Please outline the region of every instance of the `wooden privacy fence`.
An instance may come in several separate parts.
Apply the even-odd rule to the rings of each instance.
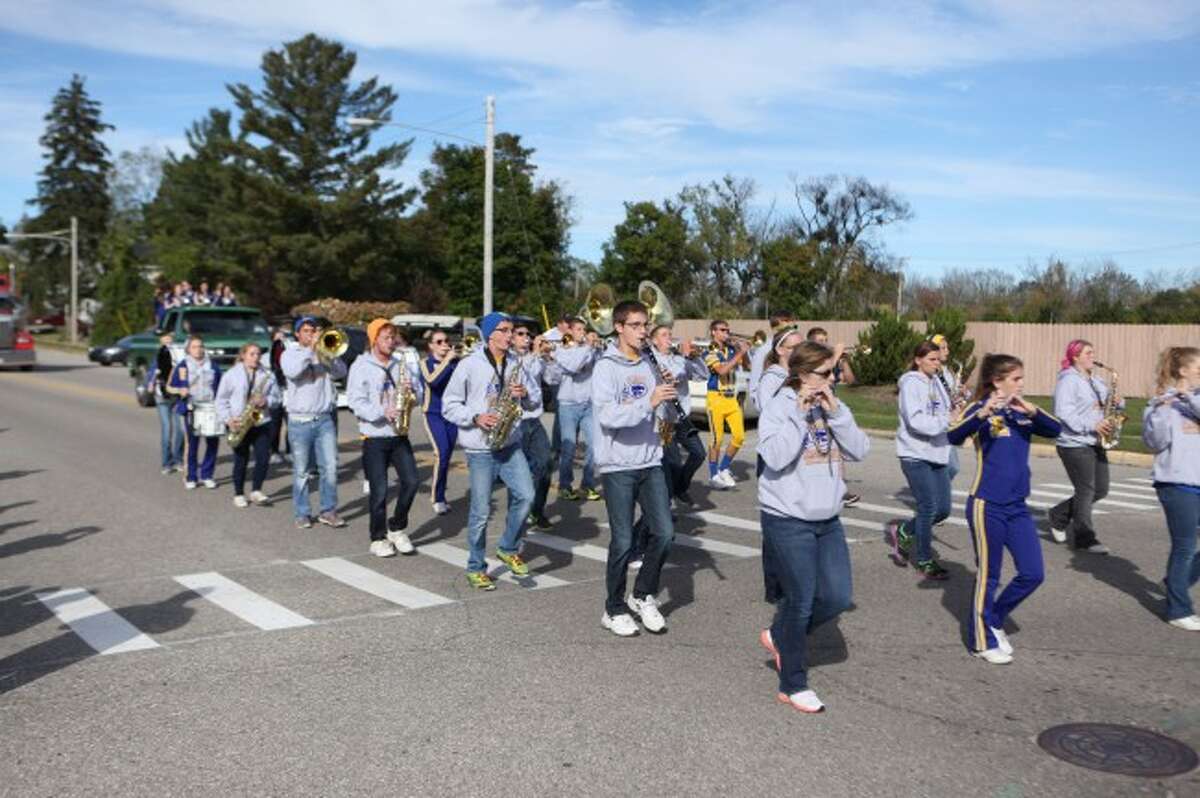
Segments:
[[[1036,324],[993,322],[969,322],[965,336],[975,341],[975,355],[980,359],[984,353],[1003,353],[1015,355],[1025,362],[1026,392],[1037,395],[1052,395],[1061,359],[1068,342],[1076,337],[1091,341],[1096,347],[1097,359],[1117,370],[1120,376],[1120,390],[1125,396],[1146,397],[1152,395],[1158,354],[1167,347],[1183,345],[1200,347],[1200,325]],[[860,332],[871,326],[869,321],[806,321],[796,324],[803,333],[815,325],[827,329],[832,342],[856,343]],[[675,335],[680,338],[708,338],[708,321],[703,319],[683,319],[675,321]],[[766,320],[729,319],[730,328],[738,334],[750,337],[758,330],[770,331]],[[911,327],[924,332],[925,322],[912,322]]]

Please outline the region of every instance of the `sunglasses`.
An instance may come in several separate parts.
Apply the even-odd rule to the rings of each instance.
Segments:
[[[820,377],[827,378],[831,377],[833,373],[833,369],[822,369],[811,372],[814,375]]]
[[[529,335],[529,332],[525,330],[516,330],[513,334],[517,336],[521,336],[526,337]]]
[[[717,327],[719,328],[714,328],[714,332],[729,332],[731,328],[725,327]]]

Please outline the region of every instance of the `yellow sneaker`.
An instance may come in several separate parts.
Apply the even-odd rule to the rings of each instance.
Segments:
[[[497,558],[509,568],[513,575],[521,577],[529,575],[529,568],[523,561],[519,554],[508,554],[497,552]]]
[[[587,488],[584,493],[584,497],[589,501],[598,501],[602,499],[601,494],[594,488]]]
[[[494,590],[496,586],[489,576],[483,572],[467,572],[466,577],[470,585],[474,588],[486,591]]]

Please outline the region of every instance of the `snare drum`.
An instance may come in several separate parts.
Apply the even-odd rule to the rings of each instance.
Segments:
[[[197,436],[205,437],[220,436],[225,430],[218,417],[215,403],[211,402],[197,403],[192,408],[192,429]]]

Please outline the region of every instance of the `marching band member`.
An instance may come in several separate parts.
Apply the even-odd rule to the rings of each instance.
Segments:
[[[927,580],[945,580],[949,573],[934,559],[932,547],[932,526],[949,516],[951,509],[951,489],[947,467],[950,448],[946,435],[950,421],[950,399],[935,375],[941,364],[940,349],[930,341],[924,341],[915,348],[910,369],[899,380],[898,426],[896,446],[901,466],[917,506],[914,518],[908,521],[893,521],[887,528],[893,558],[898,565],[906,565],[913,555],[912,546],[916,542],[915,569]]]
[[[710,323],[711,348],[704,361],[710,370],[706,397],[709,426],[712,434],[712,443],[709,452],[710,485],[718,489],[730,489],[736,484],[730,470],[732,460],[744,442],[745,435],[742,410],[737,400],[736,368],[746,365],[748,344],[744,339],[739,339],[735,347],[730,345],[730,329],[727,320],[715,320]],[[730,431],[730,442],[723,457],[719,453],[726,423]]]
[[[836,392],[837,385],[850,385],[857,381],[847,355],[845,345],[840,343],[833,347],[835,354],[835,364],[833,378],[833,388]],[[807,330],[806,339],[829,347],[829,334],[824,328],[814,327]],[[845,506],[851,506],[862,500],[860,495],[847,491],[843,499]],[[846,479],[845,466],[845,459],[841,463],[843,481]]]
[[[169,332],[159,337],[160,346],[147,377],[147,387],[152,389],[160,422],[160,435],[161,473],[165,475],[182,469],[184,461],[183,451],[184,441],[184,433],[181,427],[181,421],[175,406],[175,398],[169,390],[168,384],[175,366],[171,345],[173,338]]]
[[[246,343],[240,349],[239,362],[223,375],[216,396],[216,407],[219,420],[231,430],[241,430],[242,416],[248,406],[259,408],[259,421],[245,432],[241,442],[233,449],[234,457],[233,468],[234,506],[245,509],[249,503],[244,494],[246,471],[251,449],[254,455],[254,464],[249,501],[261,506],[270,505],[270,499],[261,491],[270,461],[271,409],[281,403],[279,388],[270,369],[261,363],[262,350],[256,343]]]
[[[607,560],[605,612],[601,624],[619,637],[638,634],[638,627],[628,612],[634,612],[648,632],[661,633],[667,628],[654,596],[658,591],[661,572],[673,538],[673,524],[670,511],[670,492],[663,468],[658,421],[674,422],[667,403],[678,396],[674,386],[663,381],[655,366],[646,360],[642,352],[647,333],[647,309],[638,301],[622,301],[613,308],[613,320],[617,341],[608,346],[596,367],[592,383],[593,420],[596,460],[604,485],[604,495],[611,534]],[[643,561],[630,596],[626,598],[627,571],[633,548],[634,505],[639,503],[649,522],[649,535]]]
[[[268,365],[281,391],[286,382],[281,367],[281,357],[286,348],[287,339],[284,328],[280,326],[273,331],[271,344],[268,354]],[[278,406],[271,408],[271,442],[272,462],[281,465],[285,462],[284,453],[280,451],[281,435],[286,416],[286,411],[284,406],[281,402]],[[287,447],[287,439],[283,438],[284,451],[290,456],[290,451]]]
[[[969,393],[968,389],[960,382],[959,376],[950,368],[950,350],[947,338],[941,334],[935,334],[928,339],[938,346],[942,364],[936,375],[951,400],[952,420],[957,414],[958,410],[965,406]],[[948,472],[951,483],[960,470],[959,454],[957,445],[952,445],[950,452],[950,457],[948,463]]]
[[[1111,422],[1105,417],[1103,408],[1108,397],[1109,386],[1092,371],[1096,360],[1093,344],[1077,339],[1068,343],[1057,380],[1054,395],[1054,412],[1065,428],[1057,443],[1057,452],[1066,470],[1074,489],[1074,495],[1051,508],[1048,515],[1053,539],[1060,544],[1071,538],[1073,549],[1094,554],[1109,554],[1109,549],[1097,539],[1092,520],[1092,505],[1106,496],[1109,490],[1109,469],[1107,453],[1101,445],[1097,436],[1111,432]],[[1117,397],[1116,405],[1123,406],[1123,402]]]
[[[793,314],[789,311],[776,311],[769,315],[768,321],[771,332],[771,336],[765,341],[750,352],[751,367],[747,385],[747,393],[748,399],[760,414],[763,406],[758,401],[759,393],[758,386],[766,367],[766,360],[773,350],[773,340],[783,327],[792,325],[795,320]],[[783,368],[786,375],[786,359]]]
[[[434,510],[439,515],[449,513],[450,507],[446,500],[446,487],[451,458],[458,434],[458,427],[447,420],[442,413],[442,396],[458,363],[457,357],[446,332],[439,329],[432,333],[429,340],[429,354],[420,364],[421,379],[424,385],[423,416],[427,434],[435,454],[434,477],[430,494]]]
[[[758,451],[766,466],[757,483],[764,550],[771,550],[780,592],[772,625],[760,633],[760,643],[774,656],[779,678],[778,700],[804,713],[823,712],[824,705],[807,683],[807,633],[837,616],[850,605],[852,586],[850,557],[843,527],[839,517],[845,485],[836,462],[844,458],[863,460],[869,449],[869,439],[857,425],[849,408],[834,396],[831,379],[836,362],[833,349],[808,341],[797,344],[788,361],[788,380],[777,394],[765,400]]]
[[[543,366],[543,407],[551,406],[555,407],[550,438],[552,462],[557,464],[561,446],[560,416],[557,410],[557,400],[558,390],[562,380],[562,373],[551,357]],[[561,343],[566,335],[570,333],[571,322],[575,317],[571,312],[561,314],[554,327],[548,330],[541,336],[544,341],[556,345]]]
[[[319,474],[320,494],[320,511],[317,522],[336,528],[344,527],[346,523],[337,513],[337,438],[333,415],[336,410],[336,390],[333,380],[347,375],[347,368],[340,358],[333,358],[329,365],[323,364],[314,351],[319,331],[315,317],[306,316],[296,320],[295,329],[297,341],[289,345],[281,355],[280,366],[286,380],[284,402],[288,417],[287,436],[293,459],[293,504],[296,528],[309,529],[312,525],[308,485],[309,463],[315,457]]]
[[[1032,435],[1056,438],[1062,430],[1059,420],[1022,398],[1024,375],[1022,362],[1014,356],[990,353],[983,360],[974,401],[966,408],[961,419],[946,432],[949,443],[956,447],[972,437],[980,454],[979,464],[966,505],[966,515],[973,537],[977,563],[976,584],[968,632],[968,645],[973,654],[994,665],[1012,662],[1012,647],[1003,629],[1005,620],[1044,580],[1044,564],[1036,525],[1026,503],[1030,490],[1029,448]],[[1005,548],[1009,552],[1018,574],[996,597]]]
[[[590,344],[583,319],[573,318],[570,325],[571,347],[560,342],[556,346],[553,355],[554,362],[562,375],[558,391],[556,415],[559,419],[560,440],[558,484],[558,497],[572,502],[583,498],[592,502],[601,498],[595,487],[592,422],[591,380],[598,353],[596,347]],[[585,457],[581,481],[581,493],[572,488],[574,459],[578,440],[581,435],[584,441]]]
[[[1200,556],[1197,552],[1197,530],[1200,525],[1200,393],[1200,349],[1193,347],[1171,347],[1160,355],[1155,399],[1147,404],[1143,420],[1143,440],[1155,454],[1151,477],[1166,517],[1171,543],[1164,582],[1166,586],[1166,621],[1175,627],[1189,631],[1200,631],[1200,617],[1195,614],[1189,590],[1200,580]]]
[[[186,345],[186,355],[173,370],[168,388],[178,399],[176,407],[184,422],[186,471],[185,488],[191,490],[197,487],[197,476],[207,489],[217,488],[214,474],[220,435],[220,425],[215,406],[215,398],[221,375],[220,369],[209,357],[199,336],[190,336]],[[198,447],[201,436],[205,439],[205,453],[197,474]]]
[[[409,512],[418,490],[418,472],[407,428],[402,428],[403,414],[415,411],[425,392],[420,373],[406,362],[393,357],[395,347],[402,338],[388,319],[376,318],[367,325],[368,351],[360,354],[351,367],[347,380],[347,400],[357,420],[362,441],[362,461],[369,485],[369,552],[378,557],[390,557],[398,553],[413,554],[415,550],[406,532]],[[391,518],[387,519],[388,465],[396,471],[399,493]],[[411,403],[406,411],[399,406],[406,392]]]
[[[513,322],[507,314],[492,311],[479,322],[484,343],[463,360],[456,369],[443,395],[443,416],[459,427],[459,444],[466,452],[470,485],[470,506],[468,520],[468,542],[470,549],[466,577],[472,587],[482,590],[494,590],[496,586],[486,572],[485,548],[493,485],[498,477],[508,487],[508,503],[505,530],[497,546],[497,556],[516,577],[528,576],[529,569],[518,553],[523,525],[529,513],[534,494],[530,469],[517,439],[518,427],[515,423],[506,438],[493,447],[489,442],[489,434],[500,420],[498,400],[506,391],[525,410],[532,410],[540,401],[540,387],[522,373],[518,358],[509,354],[513,332]]]
[[[705,463],[706,453],[698,431],[690,418],[685,416],[676,420],[670,444],[664,447],[663,461],[668,470],[670,492],[675,499],[689,506],[696,504],[688,492],[695,473]],[[672,351],[672,327],[668,325],[658,325],[651,334],[651,341],[657,352],[658,363],[666,367],[673,380],[679,403],[686,412],[690,409],[689,381],[706,379],[709,372],[708,368],[700,357],[697,349],[691,341],[680,341],[678,353]],[[686,460],[681,455],[681,448],[686,451]]]
[[[531,402],[536,402],[536,406],[524,411],[520,425],[519,438],[521,448],[530,467],[534,493],[528,521],[531,526],[543,530],[549,529],[553,526],[545,515],[545,508],[552,476],[552,463],[549,437],[542,423],[543,401],[540,395],[535,397],[531,395]],[[517,323],[514,329],[512,347],[521,365],[533,384],[541,384],[547,362],[537,353],[544,340],[540,337],[533,337],[531,328],[523,323]]]

